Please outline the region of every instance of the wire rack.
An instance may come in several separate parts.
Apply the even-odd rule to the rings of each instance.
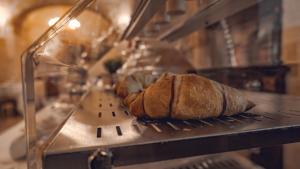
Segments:
[[[58,133],[44,153],[44,165],[45,169],[80,168],[87,168],[88,165],[87,160],[96,150],[106,150],[112,153],[113,159],[112,164],[116,166],[120,166],[155,161],[222,152],[257,147],[269,146],[287,143],[296,142],[300,140],[300,110],[297,104],[300,98],[294,97],[288,97],[276,95],[253,93],[245,93],[248,98],[256,103],[256,107],[248,112],[244,112],[233,116],[224,116],[217,118],[200,119],[190,120],[183,120],[164,119],[160,120],[142,119],[137,119],[125,108],[120,104],[120,100],[110,91],[100,91],[95,89],[89,93]]]

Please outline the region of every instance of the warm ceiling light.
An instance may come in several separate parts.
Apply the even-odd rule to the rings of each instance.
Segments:
[[[9,13],[7,9],[2,6],[0,6],[0,27],[5,25],[9,17]]]
[[[76,19],[71,19],[73,20],[69,21],[68,26],[69,28],[74,30],[75,29],[79,28],[81,26],[80,22]],[[59,17],[55,17],[50,19],[49,18],[48,25],[50,26],[54,25],[59,19]]]
[[[54,25],[59,19],[59,17],[55,17],[50,19],[49,18],[48,25],[50,26]]]
[[[131,17],[129,15],[125,14],[121,15],[120,15],[118,19],[118,24],[123,27],[124,27],[128,25],[131,19]]]
[[[76,19],[72,19],[69,23],[68,25],[70,29],[76,29],[80,27],[81,26],[80,22]]]

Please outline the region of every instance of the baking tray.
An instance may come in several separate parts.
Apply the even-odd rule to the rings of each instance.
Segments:
[[[251,110],[231,117],[225,117],[197,120],[189,120],[183,121],[167,119],[161,120],[152,120],[146,119],[138,120],[128,112],[128,110],[121,105],[119,100],[112,92],[95,88],[90,91],[76,109],[72,115],[51,142],[44,152],[43,163],[44,169],[83,169],[88,168],[88,158],[97,150],[104,150],[112,154],[112,164],[115,166],[120,166],[171,159],[236,150],[258,147],[263,147],[295,142],[300,141],[300,98],[290,96],[248,92],[244,92],[249,99],[258,105]]]

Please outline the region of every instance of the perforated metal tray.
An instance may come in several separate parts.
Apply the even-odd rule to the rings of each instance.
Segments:
[[[170,159],[235,150],[256,147],[270,146],[280,144],[295,142],[300,141],[300,98],[287,96],[244,92],[246,96],[257,104],[255,108],[249,111],[235,116],[210,119],[181,121],[168,119],[160,120],[137,120],[125,108],[120,105],[120,101],[112,92],[103,90],[93,89],[86,97],[70,118],[58,133],[44,153],[44,169],[64,169],[68,168],[77,169],[81,169],[88,168],[88,157],[97,149],[105,149],[111,151],[113,155],[113,165],[118,166]]]

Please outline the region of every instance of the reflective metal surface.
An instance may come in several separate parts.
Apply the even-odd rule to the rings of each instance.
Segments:
[[[94,0],[81,0],[63,16],[38,39],[34,42],[22,56],[22,77],[23,95],[25,123],[26,133],[27,151],[28,169],[37,169],[41,168],[40,156],[40,152],[37,146],[37,134],[36,119],[35,100],[34,95],[35,97],[34,80],[34,67],[35,61],[34,55],[36,51],[40,48],[48,41],[56,35],[67,22],[71,19],[75,17],[90,4]]]
[[[105,14],[106,17],[111,17],[112,25],[118,28],[122,29],[121,27],[125,28],[129,22],[131,13],[134,7],[133,7],[135,3],[127,1],[122,1],[122,3],[109,1],[110,2],[103,3],[103,1],[89,0],[80,0],[73,3],[70,1],[61,2],[37,1],[33,1],[30,3],[19,8],[19,13],[25,12],[25,13],[36,8],[49,5],[58,5],[69,4],[73,5],[63,16],[41,36],[26,50],[22,56],[22,74],[23,92],[25,116],[26,128],[26,134],[28,158],[28,168],[33,169],[41,168],[40,157],[41,157],[40,153],[38,149],[37,136],[37,131],[35,115],[36,115],[35,111],[34,74],[34,69],[37,63],[41,61],[37,55],[37,51],[42,47],[50,40],[54,38],[71,19],[76,17],[84,11],[84,10],[91,9],[101,14]],[[61,66],[65,66],[69,68],[76,69],[79,67],[60,62],[56,63]],[[90,7],[89,5],[93,3]]]
[[[198,30],[202,27],[206,27],[223,19],[245,9],[258,3],[260,1],[250,0],[239,1],[227,0],[213,0],[203,7],[199,8],[199,10],[192,16],[188,18],[187,18],[176,25],[175,25],[170,29],[162,33],[159,38],[160,40],[173,41],[177,40],[193,32]]]
[[[122,39],[129,39],[133,38],[138,35],[138,34],[143,28],[150,20],[154,15],[165,3],[165,1],[149,0],[143,0],[138,7],[132,17],[132,19],[130,23],[126,29],[122,36]]]
[[[118,98],[116,98],[112,92],[97,89],[93,89],[82,101],[77,109],[62,128],[44,152],[44,169],[61,169],[65,168],[82,169],[87,167],[88,158],[97,148],[105,148],[111,151],[113,155],[113,165],[119,166],[154,161],[164,160],[197,155],[214,153],[256,147],[269,146],[300,141],[300,114],[299,97],[245,92],[246,96],[258,105],[249,112],[230,117],[223,117],[211,119],[194,120],[182,121],[167,119],[159,121],[148,120],[146,119],[137,121],[126,109],[121,106]]]

